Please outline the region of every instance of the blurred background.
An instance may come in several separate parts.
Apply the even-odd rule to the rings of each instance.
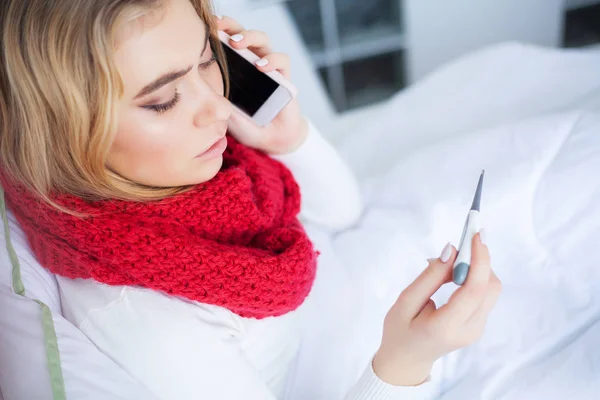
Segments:
[[[354,116],[359,117],[375,106],[448,61],[486,46],[508,41],[515,41],[551,47],[573,47],[596,46],[600,52],[600,0],[309,0],[216,0],[216,11],[233,16],[249,27],[267,31],[271,36],[275,49],[289,53],[293,62],[294,82],[301,90],[300,100],[305,112],[325,129],[342,120],[352,123]]]

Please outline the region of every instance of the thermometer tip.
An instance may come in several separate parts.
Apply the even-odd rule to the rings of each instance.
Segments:
[[[471,208],[471,210],[475,210],[480,211],[481,193],[482,191],[483,181],[485,170],[482,170],[482,172],[479,178],[479,179],[476,191]]]

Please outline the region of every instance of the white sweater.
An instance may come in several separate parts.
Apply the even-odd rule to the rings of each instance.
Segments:
[[[170,400],[221,399],[274,400],[294,397],[293,391],[299,390],[295,377],[298,357],[307,327],[313,322],[321,305],[314,304],[316,295],[312,293],[300,308],[283,316],[258,320],[241,317],[221,307],[183,300],[143,288],[107,286],[88,280],[72,280],[58,277],[63,314],[104,353],[159,399]],[[333,148],[312,127],[304,145],[293,154],[277,157],[291,169],[299,183],[303,195],[301,218],[319,226],[324,231],[343,229],[357,220],[361,210],[358,186],[352,174]],[[417,387],[396,387],[379,380],[368,362],[361,377],[343,398],[347,400],[428,399],[433,388],[429,382]],[[319,365],[313,365],[318,375]],[[313,392],[311,399],[318,400]],[[317,280],[324,278],[318,273]]]

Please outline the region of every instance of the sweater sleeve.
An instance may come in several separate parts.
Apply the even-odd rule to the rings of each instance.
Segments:
[[[370,362],[363,374],[347,395],[344,400],[430,400],[434,399],[437,393],[437,389],[432,382],[428,381],[418,386],[410,387],[401,387],[388,384],[380,379],[375,373]]]
[[[361,199],[358,182],[348,166],[331,144],[324,139],[313,124],[309,122],[309,132],[307,138],[301,147],[292,153],[272,157],[282,162],[292,171],[300,187],[302,196],[302,206],[300,217],[334,231],[342,230],[356,222],[362,211]]]

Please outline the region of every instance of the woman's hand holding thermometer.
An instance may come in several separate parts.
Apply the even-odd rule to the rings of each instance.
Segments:
[[[426,380],[435,361],[453,351],[471,344],[478,340],[483,332],[490,312],[496,303],[501,291],[501,284],[492,270],[488,249],[484,242],[482,232],[477,233],[479,229],[477,217],[479,206],[474,202],[477,210],[471,210],[464,231],[459,252],[448,243],[439,258],[429,260],[429,266],[400,295],[385,318],[382,343],[373,361],[374,372],[383,380],[393,385],[402,386],[412,386],[421,384]],[[431,298],[441,286],[454,281],[461,285],[452,295],[447,303],[438,308]],[[482,174],[476,195],[476,199],[481,197]]]

